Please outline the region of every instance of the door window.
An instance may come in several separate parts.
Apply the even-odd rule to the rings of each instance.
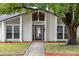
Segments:
[[[40,37],[41,31],[40,27],[37,27],[37,33],[38,39]]]

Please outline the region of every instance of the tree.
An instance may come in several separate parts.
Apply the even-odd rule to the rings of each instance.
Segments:
[[[60,17],[66,26],[68,31],[68,39],[67,44],[69,45],[73,45],[77,44],[76,39],[77,34],[77,30],[79,23],[79,4],[49,4],[49,7],[52,11],[53,12],[59,17]]]
[[[20,13],[24,11],[26,12],[30,12],[30,10],[46,10],[47,4],[40,3],[42,4],[38,3],[0,3],[0,14],[9,14],[19,12]],[[35,9],[35,7],[36,7],[36,8]]]
[[[27,8],[27,3],[0,3],[0,14],[9,14],[19,12],[19,13],[24,12],[29,12],[31,10]]]

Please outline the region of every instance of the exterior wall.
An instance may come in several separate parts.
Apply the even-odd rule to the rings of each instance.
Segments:
[[[47,22],[46,35],[47,41],[57,41],[57,17],[56,16],[49,13],[47,13]]]
[[[2,43],[2,23],[0,21],[0,40]]]
[[[27,41],[31,42],[32,40],[32,20],[31,13],[27,15],[23,15],[23,41]]]

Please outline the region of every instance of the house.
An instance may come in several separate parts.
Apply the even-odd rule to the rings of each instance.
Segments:
[[[22,13],[20,14],[18,13],[10,15],[4,15],[0,16],[0,40],[1,42],[5,42],[10,41],[15,42],[19,41],[17,42],[31,42],[36,40],[40,41],[38,40],[47,41],[66,41],[67,39],[67,32],[66,27],[61,20],[58,19],[56,15],[48,11],[43,11],[35,10],[29,13],[30,14]],[[77,33],[78,37],[79,35],[79,33]],[[79,32],[79,30],[77,31]]]

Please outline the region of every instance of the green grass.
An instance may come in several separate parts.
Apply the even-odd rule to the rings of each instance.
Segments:
[[[79,54],[79,45],[67,45],[63,43],[52,43],[54,44],[50,43],[45,43],[45,52],[50,53],[63,53],[67,54],[65,53],[72,54]]]
[[[23,55],[27,49],[30,45],[30,43],[17,43],[9,44],[1,43],[0,46],[0,55]]]

